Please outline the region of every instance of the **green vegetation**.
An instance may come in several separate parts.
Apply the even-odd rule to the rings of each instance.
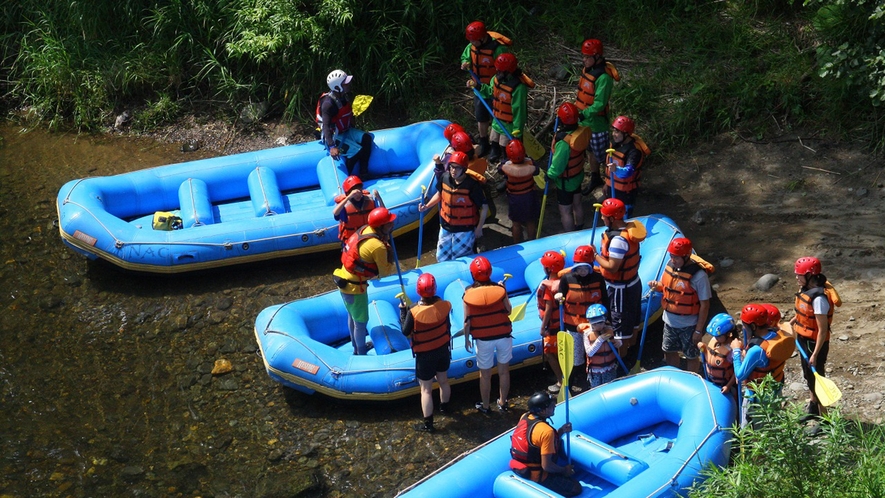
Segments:
[[[584,37],[597,37],[632,60],[621,62],[625,78],[617,87],[612,110],[636,117],[645,138],[659,151],[672,151],[682,145],[731,129],[755,137],[803,126],[846,138],[878,151],[885,145],[885,118],[879,110],[885,99],[884,10],[871,0],[742,0],[708,1],[603,0],[553,1],[543,5],[523,0],[501,3],[416,0],[230,0],[119,0],[14,2],[4,10],[0,76],[4,106],[25,106],[52,126],[71,125],[87,131],[109,125],[123,108],[134,109],[133,123],[147,128],[190,108],[210,107],[234,117],[239,107],[256,102],[270,102],[271,111],[291,120],[309,121],[328,70],[339,67],[357,75],[356,91],[376,95],[376,105],[404,121],[437,117],[464,120],[463,110],[440,95],[458,96],[465,76],[457,69],[465,25],[478,17],[515,40],[515,48],[530,74],[541,75],[550,69],[538,61],[577,63],[576,53],[565,54],[559,45],[577,48]]]
[[[758,392],[762,393],[760,402],[754,406],[758,428],[733,429],[735,435],[732,465],[722,469],[714,468],[707,471],[708,479],[689,493],[692,498],[773,498],[792,497],[815,498],[845,498],[885,496],[885,430],[880,426],[869,426],[845,418],[834,408],[820,425],[820,432],[812,436],[800,420],[802,413],[798,406],[783,407],[783,399],[772,392],[773,382],[766,382]]]

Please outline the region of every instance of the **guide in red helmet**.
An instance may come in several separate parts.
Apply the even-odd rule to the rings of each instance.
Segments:
[[[494,31],[488,31],[482,21],[473,21],[466,27],[465,35],[469,43],[465,48],[460,57],[461,69],[469,71],[477,77],[482,84],[489,84],[496,71],[494,65],[496,58],[500,55],[510,51],[509,47],[512,43],[510,39]],[[481,102],[479,97],[474,94],[474,113],[478,128],[479,157],[484,157],[490,152],[489,134],[492,118],[485,105]],[[491,99],[487,99],[486,104],[491,105]]]
[[[346,241],[356,230],[367,224],[369,214],[376,206],[373,196],[367,191],[363,189],[363,182],[359,177],[352,175],[347,177],[343,183],[343,193],[336,196],[334,200],[336,204],[333,208],[333,218],[339,222],[339,237],[343,250]]]

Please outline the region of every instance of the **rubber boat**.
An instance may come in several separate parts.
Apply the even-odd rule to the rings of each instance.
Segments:
[[[275,380],[287,386],[309,394],[317,392],[336,398],[378,400],[402,398],[420,392],[414,371],[415,363],[407,338],[402,334],[399,319],[397,294],[402,290],[396,274],[371,281],[368,289],[369,315],[368,330],[373,347],[367,355],[353,356],[347,326],[347,314],[338,290],[265,308],[256,318],[255,331],[267,372]],[[592,234],[592,229],[555,235],[483,253],[493,265],[492,279],[497,282],[510,275],[505,284],[514,308],[526,303],[524,318],[513,323],[513,358],[510,364],[513,370],[542,362],[540,328],[535,292],[544,276],[539,259],[547,250],[564,250],[568,264],[577,246],[592,243],[600,247],[603,227]],[[465,257],[402,273],[405,290],[412,301],[418,301],[415,285],[419,275],[426,271],[435,275],[439,295],[455,304],[452,313],[452,361],[447,375],[453,384],[479,378],[475,355],[464,348],[462,299],[465,288],[473,283],[468,267],[473,258]],[[647,238],[640,245],[640,277],[644,283],[659,278],[663,266],[669,258],[665,250],[672,239],[682,234],[673,220],[661,215],[635,218],[646,228]],[[655,293],[651,300],[650,322],[660,316],[660,295]],[[645,313],[650,290],[646,289],[643,301],[643,318]]]
[[[175,273],[340,248],[337,223],[332,217],[332,207],[347,174],[342,161],[334,161],[318,141],[152,168],[111,176],[71,180],[60,189],[57,199],[60,235],[67,245],[90,259],[102,258],[128,270],[161,273]],[[417,205],[433,174],[433,156],[442,152],[447,144],[442,132],[448,121],[428,121],[374,132],[374,147],[366,174],[359,172],[366,190],[378,190],[386,206],[397,214],[395,234],[417,228],[419,217]],[[180,218],[181,229],[154,230],[154,220],[160,215]]]
[[[702,471],[709,466],[724,466],[728,460],[731,436],[728,430],[735,418],[735,404],[732,397],[720,393],[719,388],[696,375],[667,366],[616,380],[569,399],[567,411],[573,430],[564,442],[583,488],[582,497],[629,497],[686,496],[689,486],[703,480]],[[511,430],[462,455],[396,496],[404,498],[436,497],[459,498],[523,498],[560,496],[533,482],[520,477],[509,470]],[[556,429],[566,422],[566,406],[560,402],[550,423]]]

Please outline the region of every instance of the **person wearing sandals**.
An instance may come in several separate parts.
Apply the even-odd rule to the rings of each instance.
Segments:
[[[475,408],[486,415],[490,412],[490,402],[492,369],[497,359],[497,368],[499,380],[499,397],[497,401],[498,408],[505,412],[509,410],[508,399],[510,384],[509,362],[512,358],[512,324],[509,317],[511,305],[502,281],[497,283],[491,281],[492,267],[488,259],[483,256],[478,256],[471,262],[469,267],[474,283],[466,289],[463,297],[464,305],[464,327],[465,347],[468,352],[473,352],[472,340],[476,339],[476,364],[480,371],[480,387],[481,401],[476,403]]]

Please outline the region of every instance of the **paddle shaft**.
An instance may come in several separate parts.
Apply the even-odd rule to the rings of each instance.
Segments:
[[[424,212],[420,212],[419,219],[418,244],[417,254],[416,259],[416,270],[420,265],[420,261],[423,250],[424,215]],[[421,203],[424,204],[426,203],[426,193],[429,187],[422,186],[422,190]],[[433,181],[432,175],[429,184]]]
[[[701,349],[700,354],[704,376],[706,381],[710,381],[707,369],[706,352],[706,347],[705,347]]]
[[[815,383],[814,390],[819,402],[824,406],[829,406],[841,399],[842,393],[835,384],[830,380],[824,377],[818,373],[814,365],[810,362],[807,354],[803,347],[797,342],[796,346],[801,355],[812,371],[815,378]]]
[[[614,168],[610,168],[611,162],[611,155],[615,150],[611,148],[606,150],[607,167],[610,171],[611,196],[611,198],[615,198],[615,189],[614,172]]]
[[[536,235],[536,239],[540,238],[544,219],[548,194],[550,182],[545,180],[545,185],[541,207],[540,215]],[[547,172],[552,165],[553,151],[551,150],[549,154]],[[554,125],[554,137],[558,130],[559,122],[559,118],[557,115]]]
[[[649,314],[651,306],[651,300],[655,292],[649,288],[649,293],[646,302],[646,311],[643,325],[643,329],[641,334],[639,352],[636,363],[631,371],[633,373],[638,373],[642,356],[648,325]],[[656,280],[660,280],[662,271],[667,260],[665,256],[662,261],[656,274]],[[667,245],[675,238],[678,232],[674,231],[670,238]]]
[[[390,232],[389,237],[390,246],[392,251],[396,270],[402,292],[407,300],[408,298],[405,287],[401,269],[398,257],[394,239],[393,229],[392,227]],[[386,207],[379,193],[377,196],[377,200],[381,207]]]
[[[630,371],[623,360],[616,347],[608,340],[606,341],[614,353],[615,356],[620,365],[624,370],[625,374],[629,374]]]

